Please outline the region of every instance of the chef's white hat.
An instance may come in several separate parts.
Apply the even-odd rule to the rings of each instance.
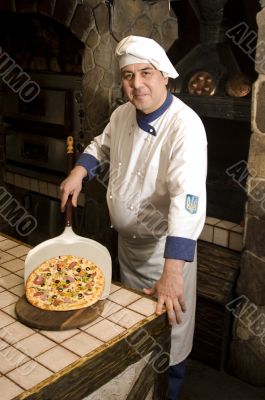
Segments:
[[[125,38],[121,40],[118,44],[116,48],[116,56],[118,57],[120,69],[127,65],[138,63],[148,63],[152,64],[155,68],[162,72],[167,76],[173,78],[177,78],[178,74],[176,70],[170,61],[166,54],[164,50],[157,42],[150,38],[132,35]]]

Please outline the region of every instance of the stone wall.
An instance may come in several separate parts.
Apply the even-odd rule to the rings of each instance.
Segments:
[[[264,111],[265,87],[265,59],[264,55],[265,31],[265,8],[257,14],[258,32],[258,41],[256,49],[256,61],[255,66],[259,76],[254,85],[252,99],[252,132],[250,144],[248,165],[249,175],[247,187],[248,195],[245,218],[244,250],[242,254],[241,270],[237,285],[238,300],[230,308],[235,318],[228,370],[241,379],[255,385],[265,386],[265,268],[265,159],[264,155],[265,145],[265,115]],[[261,1],[261,6],[265,7],[265,0]]]
[[[164,1],[150,5],[140,0],[115,0],[113,6],[107,8],[106,1],[98,1],[96,6],[92,10],[94,18],[90,26],[89,32],[85,42],[85,51],[83,61],[84,83],[84,92],[86,108],[87,126],[91,136],[94,136],[100,132],[108,120],[109,114],[117,105],[117,99],[122,97],[120,82],[120,75],[114,52],[118,41],[130,34],[140,35],[150,37],[156,40],[167,50],[177,38],[177,21],[175,16],[169,13],[168,3]]]

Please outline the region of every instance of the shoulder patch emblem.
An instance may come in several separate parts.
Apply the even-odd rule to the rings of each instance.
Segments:
[[[186,195],[185,208],[188,212],[192,214],[196,214],[197,213],[199,197],[194,195],[188,194]]]

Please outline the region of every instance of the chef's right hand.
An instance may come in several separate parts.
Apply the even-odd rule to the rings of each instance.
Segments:
[[[67,200],[70,194],[71,196],[72,194],[72,205],[77,208],[77,199],[80,192],[82,188],[82,183],[83,179],[87,176],[87,171],[84,167],[80,166],[76,166],[70,173],[68,177],[62,182],[60,186],[61,196],[61,211],[64,211]]]

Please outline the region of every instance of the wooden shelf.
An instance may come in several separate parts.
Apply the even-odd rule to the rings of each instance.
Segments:
[[[202,117],[206,117],[246,121],[250,121],[251,115],[251,97],[243,98],[233,98],[225,95],[221,96],[193,96],[189,94],[180,93],[175,95],[193,109],[196,113]]]

